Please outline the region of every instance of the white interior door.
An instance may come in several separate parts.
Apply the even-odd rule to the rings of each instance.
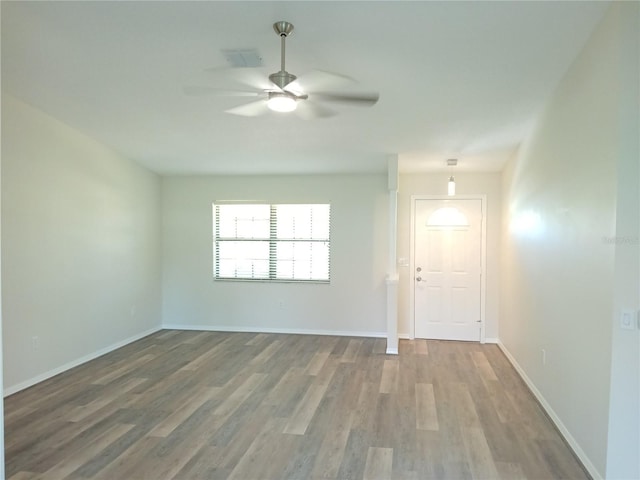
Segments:
[[[480,341],[481,331],[481,271],[482,249],[482,201],[478,199],[458,199],[426,200],[416,199],[414,209],[414,270],[413,275],[415,336],[419,338],[476,341]]]

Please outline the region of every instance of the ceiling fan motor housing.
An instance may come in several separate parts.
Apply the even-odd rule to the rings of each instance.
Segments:
[[[292,82],[298,77],[285,71],[280,71],[275,73],[274,73],[269,76],[269,80],[276,85],[281,89],[282,89],[287,85]]]

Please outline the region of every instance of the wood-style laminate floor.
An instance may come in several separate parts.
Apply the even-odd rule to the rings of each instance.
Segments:
[[[400,356],[385,356],[385,339],[292,335],[174,331],[164,330],[5,399],[6,469],[7,479],[241,479],[518,479],[589,478],[509,363],[495,345],[417,340],[400,342]]]

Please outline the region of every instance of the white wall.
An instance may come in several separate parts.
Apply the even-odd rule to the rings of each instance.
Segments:
[[[504,224],[500,338],[594,477],[637,478],[637,472],[626,468],[638,458],[621,450],[614,455],[620,468],[614,473],[607,468],[610,369],[612,352],[630,348],[612,339],[619,302],[629,301],[628,307],[638,308],[637,290],[623,295],[614,292],[622,276],[637,277],[637,262],[627,267],[615,263],[616,246],[604,240],[618,234],[621,211],[616,212],[616,204],[623,196],[637,208],[637,187],[617,185],[618,176],[633,172],[629,163],[636,162],[633,179],[637,179],[637,150],[623,148],[622,128],[629,120],[621,117],[621,111],[637,110],[638,62],[622,44],[637,42],[638,31],[622,28],[623,18],[637,14],[637,4],[615,4],[568,71],[539,119],[536,130],[504,173]],[[638,392],[632,388],[628,391],[636,411],[627,403],[623,411],[612,414],[631,419],[637,418]],[[637,435],[627,430],[626,441],[637,442]],[[633,367],[621,374],[632,383]],[[542,349],[546,350],[546,365],[542,360]]]
[[[333,176],[245,176],[164,177],[162,181],[163,225],[163,325],[179,328],[312,332],[381,335],[386,331],[386,304],[385,281],[387,249],[387,180],[385,175],[337,175]],[[213,281],[212,203],[217,200],[251,200],[272,202],[331,203],[331,284],[310,284]]]
[[[108,150],[99,144],[51,117],[7,95],[2,96],[2,302],[5,394],[18,390],[120,343],[160,327],[160,182],[157,176]]]
[[[640,9],[637,1],[634,5],[614,10],[605,25],[606,31],[616,31],[614,38],[619,56],[614,66],[619,74],[618,113],[617,194],[616,199],[616,231],[609,235],[615,240],[609,246],[615,250],[614,309],[611,374],[611,382],[607,469],[607,478],[640,478],[640,331],[620,330],[618,320],[623,309],[639,311],[640,307],[640,184],[638,180],[640,176],[640,123],[639,119],[640,93]]]
[[[487,196],[487,268],[485,324],[485,336],[489,340],[498,338],[499,295],[501,216],[501,173],[456,173],[456,193],[466,195],[477,194]],[[398,200],[398,258],[410,259],[411,225],[411,195],[447,195],[447,187],[448,173],[444,172],[437,174],[401,173]],[[411,316],[410,291],[413,279],[408,266],[399,266],[399,311],[398,330],[400,335],[407,336],[411,329],[410,320]]]

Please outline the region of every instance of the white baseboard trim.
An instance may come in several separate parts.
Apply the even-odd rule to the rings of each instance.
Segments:
[[[169,324],[166,324],[161,328],[171,330],[185,330],[210,331],[248,333],[269,333],[292,334],[317,335],[355,337],[387,338],[386,332],[374,332],[352,331],[305,329],[277,328],[273,328],[250,326],[226,326]]]
[[[386,354],[389,355],[399,355],[398,348],[387,348],[386,350]]]
[[[406,333],[399,333],[398,336],[399,339],[413,340],[414,339],[410,334]],[[499,339],[490,337],[492,338],[487,337],[486,339],[485,337],[485,343],[493,344],[497,344],[499,343]]]
[[[80,365],[97,358],[108,353],[131,343],[161,330],[163,328],[158,326],[108,346],[48,371],[22,382],[4,389],[3,394],[3,398],[11,395],[73,368]]]
[[[545,398],[505,346],[498,338],[496,343],[534,395],[543,408],[554,423],[562,435],[594,480],[600,480],[604,478],[591,461],[559,417]]]

